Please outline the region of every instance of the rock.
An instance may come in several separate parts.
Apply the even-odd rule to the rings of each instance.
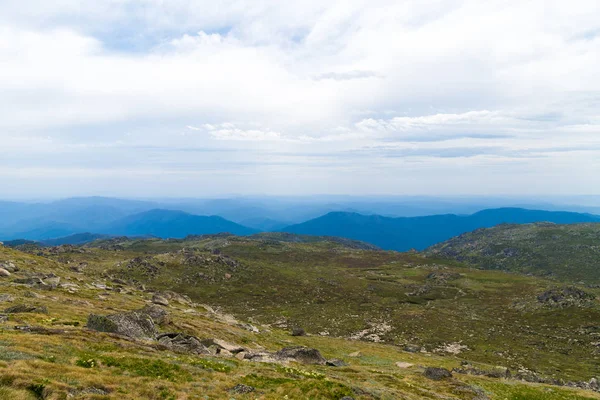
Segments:
[[[5,322],[8,320],[8,316],[6,315],[4,315],[0,314],[0,323]]]
[[[292,360],[304,364],[313,364],[324,365],[326,362],[325,358],[321,355],[319,351],[315,349],[302,346],[297,346],[295,347],[288,347],[284,348],[276,353],[275,354],[276,357],[285,360]]]
[[[239,360],[243,360],[245,359],[245,355],[248,353],[245,352],[240,352],[235,355],[235,358]]]
[[[424,372],[424,376],[428,378],[429,379],[438,381],[452,377],[452,373],[448,370],[444,368],[431,367],[427,367]]]
[[[3,262],[5,263],[0,263],[0,269],[3,269],[11,273],[18,272],[19,270],[19,268],[12,262]]]
[[[11,302],[15,300],[15,299],[12,295],[6,294],[0,294],[0,302]]]
[[[148,305],[138,311],[138,312],[146,314],[150,316],[156,325],[162,325],[160,326],[170,323],[170,318],[169,314],[166,310],[159,306],[155,305]]]
[[[246,351],[243,347],[229,343],[220,339],[204,339],[201,343],[207,347],[215,346],[217,349],[217,355],[223,350],[227,351],[233,354],[235,354]]]
[[[560,307],[577,306],[588,305],[596,297],[592,294],[573,286],[567,286],[562,288],[557,288],[549,290],[537,296],[537,300],[544,305],[552,307]]]
[[[92,314],[89,315],[86,327],[93,330],[117,334],[137,339],[144,339],[146,340],[155,339],[156,335],[156,329],[154,321],[150,315],[140,312],[133,311],[131,312],[121,313],[104,316]]]
[[[234,356],[234,354],[229,351],[224,349],[220,349],[217,354],[221,356],[230,357]]]
[[[341,367],[348,366],[348,364],[342,360],[337,359],[333,359],[331,360],[327,360],[326,363],[327,366],[337,367]]]
[[[26,278],[22,278],[14,279],[13,282],[18,284],[33,285],[40,285],[44,284],[43,280],[41,278],[37,277],[28,277]]]
[[[152,302],[155,304],[161,305],[163,306],[167,306],[169,305],[169,301],[164,297],[158,294],[154,294],[152,298]]]
[[[196,354],[210,354],[210,351],[201,342],[197,337],[181,333],[164,333],[157,336],[158,342],[162,345],[172,350],[182,352]]]
[[[255,326],[251,324],[247,323],[239,323],[235,325],[238,326],[238,327],[246,330],[251,332],[258,333],[260,332],[258,328]]]
[[[8,314],[21,313],[42,313],[47,314],[48,310],[46,306],[40,306],[20,304],[13,306],[9,307],[4,310],[4,313]]]
[[[254,387],[242,384],[238,384],[233,387],[234,388],[229,389],[229,393],[230,392],[238,394],[247,394],[255,391]]]
[[[297,327],[295,327],[292,329],[291,336],[305,336],[306,334],[306,333],[303,328]]]
[[[347,355],[350,357],[361,357],[362,355],[363,354],[359,351],[354,352]]]
[[[345,396],[340,399],[341,400],[355,400],[353,397],[349,396]]]
[[[429,274],[426,279],[432,281],[436,284],[445,284],[449,281],[456,280],[461,278],[461,275],[458,273],[454,273],[446,271],[434,271]]]
[[[413,353],[417,353],[421,351],[421,347],[417,345],[409,344],[408,344],[404,346],[403,350],[407,352]]]
[[[11,276],[11,273],[7,270],[3,268],[0,268],[0,277],[7,277]]]
[[[51,286],[56,287],[59,285],[60,281],[61,278],[57,276],[53,276],[44,279],[44,283]]]
[[[403,369],[409,368],[413,366],[414,366],[414,364],[406,362],[396,362],[395,365],[400,368]]]
[[[597,379],[592,377],[588,384],[591,389],[594,390],[598,391],[600,389],[600,385]]]

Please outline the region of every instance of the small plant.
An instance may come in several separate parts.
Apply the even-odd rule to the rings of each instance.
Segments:
[[[92,368],[97,367],[98,364],[96,360],[94,359],[78,359],[75,363],[77,366],[85,368]]]

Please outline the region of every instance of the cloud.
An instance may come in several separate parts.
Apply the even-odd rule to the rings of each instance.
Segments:
[[[513,191],[530,190],[533,181],[540,192],[557,189],[583,192],[598,186],[577,178],[589,173],[600,139],[600,78],[596,70],[600,62],[600,40],[596,1],[559,2],[531,1],[410,0],[399,2],[390,0],[330,2],[308,0],[300,3],[224,1],[217,7],[209,1],[103,0],[84,4],[76,0],[45,1],[33,0],[26,3],[0,1],[0,153],[6,168],[36,167],[81,173],[108,170],[107,175],[151,167],[188,182],[191,171],[223,171],[224,176],[211,190],[226,191],[228,183],[244,186],[225,165],[241,165],[257,174],[253,187],[268,192],[289,191],[292,180],[300,192],[374,190],[375,182],[390,190],[424,190],[428,187],[397,176],[403,171],[439,189],[465,193],[475,189],[483,171],[513,184]],[[445,181],[460,172],[474,177],[472,186],[466,178],[451,189]],[[0,183],[23,191],[25,187],[6,173]],[[307,174],[307,179],[286,180],[282,174]],[[489,189],[501,192],[510,186],[505,183]],[[49,172],[46,179],[60,179]]]

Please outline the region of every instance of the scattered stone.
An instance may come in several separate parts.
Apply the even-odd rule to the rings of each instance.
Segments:
[[[233,393],[240,394],[247,394],[255,391],[254,387],[243,384],[238,384],[229,390],[229,391]]]
[[[402,369],[406,369],[414,366],[414,364],[406,362],[395,362],[396,366]]]
[[[348,366],[348,364],[342,360],[337,359],[333,359],[331,360],[327,360],[326,363],[327,366],[337,367],[341,367]]]
[[[291,336],[305,336],[306,334],[305,330],[303,328],[299,327],[295,327],[292,329]]]
[[[199,338],[194,336],[181,333],[165,333],[157,335],[158,342],[162,345],[171,350],[188,353],[197,354],[210,354],[209,349],[203,345]]]
[[[47,297],[46,296],[39,294],[35,292],[29,291],[28,291],[24,293],[23,296],[29,298],[35,298],[39,299]]]
[[[235,355],[236,360],[237,359],[240,360],[244,360],[247,353],[245,352],[240,352]]]
[[[50,335],[56,335],[68,333],[64,330],[56,329],[50,329],[45,327],[37,326],[31,326],[25,325],[23,326],[15,326],[14,329],[22,332],[39,334]]]
[[[11,276],[11,273],[7,270],[3,268],[0,268],[0,277],[7,277]]]
[[[23,304],[19,304],[14,306],[9,307],[4,310],[4,313],[8,314],[23,313],[42,313],[47,314],[48,310],[46,306],[27,305]]]
[[[424,372],[424,376],[428,378],[429,379],[438,381],[452,377],[452,373],[448,370],[444,368],[431,367],[427,367]]]
[[[362,355],[363,354],[359,351],[354,352],[347,355],[350,357],[361,357]]]
[[[302,346],[298,346],[294,347],[288,347],[284,348],[275,354],[276,358],[292,360],[304,364],[313,364],[324,365],[326,362],[325,358],[321,355],[319,351],[315,349]]]
[[[137,339],[147,339],[145,340],[155,339],[156,335],[156,328],[153,320],[151,316],[145,313],[133,311],[132,312],[120,313],[104,316],[92,314],[89,315],[86,327],[90,329],[102,332],[113,333]]]
[[[9,316],[5,315],[0,314],[0,323],[8,321],[8,317]]]
[[[161,305],[163,306],[167,306],[169,305],[169,301],[164,297],[158,294],[154,294],[152,298],[152,302],[155,304]]]

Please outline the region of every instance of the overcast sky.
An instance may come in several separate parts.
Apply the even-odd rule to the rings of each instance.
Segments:
[[[480,194],[495,195],[600,194],[600,2],[596,0],[472,0],[264,1],[144,0],[4,0],[0,2],[0,185],[3,197],[92,195],[145,196],[210,196],[228,194]]]

